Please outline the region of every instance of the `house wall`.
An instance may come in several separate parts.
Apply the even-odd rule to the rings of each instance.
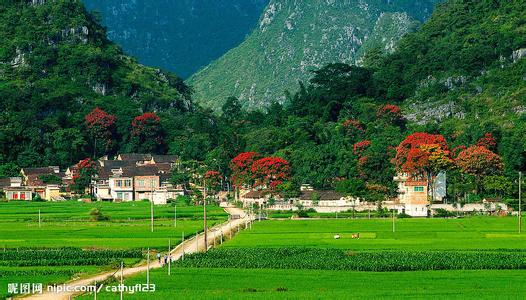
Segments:
[[[133,178],[127,177],[117,177],[115,178],[109,178],[109,187],[111,191],[111,195],[114,200],[121,201],[134,201],[133,182]]]
[[[32,200],[32,192],[30,191],[11,191],[7,190],[9,191],[5,191],[6,195],[6,198],[9,200]]]

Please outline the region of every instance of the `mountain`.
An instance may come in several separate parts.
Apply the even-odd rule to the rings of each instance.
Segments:
[[[379,94],[382,98],[403,103],[408,119],[419,124],[452,122],[461,127],[475,123],[479,125],[492,122],[498,126],[513,128],[520,119],[524,119],[526,110],[526,47],[526,8],[523,1],[484,1],[451,0],[444,5],[439,5],[434,15],[417,32],[408,35],[400,41],[396,52],[380,60],[375,71],[376,84]]]
[[[138,58],[139,62],[148,65],[158,67],[175,72],[184,78],[189,76],[241,43],[257,24],[258,18],[269,0],[140,0],[136,1],[122,0],[83,0],[87,8],[101,13],[103,23],[108,27],[108,37],[122,46],[126,53]]]
[[[94,107],[99,107],[116,116],[116,131],[122,137],[111,151],[121,151],[127,149],[131,122],[135,116],[151,111],[167,115],[165,119],[176,118],[182,122],[195,109],[190,99],[190,91],[181,79],[173,74],[138,64],[134,59],[125,55],[119,46],[107,39],[105,30],[78,0],[35,0],[31,1],[9,0],[0,3],[0,123],[0,163],[13,162],[20,166],[57,165],[67,165],[87,156],[92,152],[93,145],[86,132],[84,118]]]
[[[263,13],[255,30],[243,43],[191,77],[187,82],[195,88],[195,99],[204,105],[216,109],[220,108],[228,96],[235,96],[239,98],[244,107],[251,109],[263,107],[274,101],[284,101],[284,90],[295,91],[298,86],[298,81],[307,81],[312,75],[310,71],[332,62],[340,62],[353,64],[359,62],[366,50],[373,47],[380,47],[389,53],[394,49],[397,41],[405,34],[415,29],[420,21],[424,20],[430,15],[437,0],[412,1],[360,0],[331,1],[319,0],[272,0]]]

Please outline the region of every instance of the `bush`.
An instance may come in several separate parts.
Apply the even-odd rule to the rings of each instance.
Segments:
[[[309,215],[307,211],[305,210],[300,210],[296,212],[296,216],[300,218],[309,218]]]
[[[89,213],[91,221],[105,221],[109,220],[109,217],[104,215],[103,214],[100,208],[93,208]]]
[[[444,209],[439,208],[441,209],[435,209],[433,216],[439,218],[443,218],[454,217],[457,215],[453,212],[450,212]]]
[[[413,217],[405,213],[400,213],[402,214],[398,214],[397,217],[398,218],[403,219],[407,218],[411,218]]]

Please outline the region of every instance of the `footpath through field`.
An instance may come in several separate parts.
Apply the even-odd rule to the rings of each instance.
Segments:
[[[64,284],[68,291],[58,293],[45,291],[41,294],[31,295],[23,299],[56,300],[69,299],[75,295],[80,294],[79,292],[73,292],[83,287],[93,285],[104,281],[113,276],[119,280],[121,275],[120,270],[107,272],[82,279],[72,281]],[[214,245],[214,237],[217,237],[217,232],[222,232],[223,236],[229,236],[238,230],[238,228],[244,226],[249,222],[253,220],[253,217],[248,215],[241,209],[233,207],[228,207],[224,209],[231,217],[229,221],[208,229],[208,233],[207,248]],[[186,254],[204,250],[204,242],[205,238],[203,232],[196,237],[186,240],[183,244],[179,244],[176,248],[171,251],[171,257],[175,260],[180,259],[184,252]],[[122,274],[126,277],[147,271],[148,266],[145,264],[140,266],[124,268]],[[162,264],[158,262],[156,258],[152,256],[149,267],[151,269],[161,268]],[[231,218],[236,215],[239,218]]]

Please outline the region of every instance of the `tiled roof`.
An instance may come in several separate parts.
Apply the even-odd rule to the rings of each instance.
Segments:
[[[159,164],[160,163],[174,163],[178,160],[178,156],[176,155],[153,155],[152,157],[155,162],[155,163]]]
[[[406,181],[405,184],[405,186],[427,186],[427,182],[425,181]]]
[[[138,161],[142,161],[151,160],[152,156],[149,154],[130,153],[126,153],[122,154],[119,154],[120,159],[123,160],[133,161],[137,162]]]
[[[256,190],[255,191],[251,191],[242,196],[244,197],[242,198],[249,199],[259,199],[264,198],[267,193],[268,195],[268,191]]]
[[[42,167],[40,168],[24,168],[22,169],[25,176],[33,175],[38,175],[55,174],[54,169],[50,167]]]
[[[1,178],[0,181],[0,188],[9,187],[11,185],[11,181],[10,178]]]

